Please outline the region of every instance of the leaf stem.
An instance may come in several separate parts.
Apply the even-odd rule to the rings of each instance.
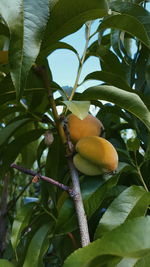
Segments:
[[[134,152],[135,160],[135,165],[134,166],[136,167],[137,171],[138,174],[142,184],[143,184],[143,186],[147,192],[149,192],[148,188],[144,180],[139,166],[137,161],[136,152]]]
[[[149,192],[149,191],[145,182],[141,173],[141,171],[139,167],[140,166],[135,166],[137,167],[137,171],[140,179],[146,191]]]

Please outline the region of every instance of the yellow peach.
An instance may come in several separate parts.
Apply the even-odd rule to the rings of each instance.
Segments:
[[[104,128],[100,120],[99,120],[95,117],[89,114],[88,113],[87,117],[82,120],[78,118],[78,117],[73,114],[69,114],[67,117],[68,121],[68,127],[70,134],[71,139],[73,143],[75,143],[79,141],[82,138],[89,136],[100,136],[102,131]]]

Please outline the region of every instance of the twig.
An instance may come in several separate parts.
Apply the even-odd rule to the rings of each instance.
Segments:
[[[26,174],[30,175],[34,177],[36,176],[41,179],[46,181],[60,188],[65,191],[67,191],[72,197],[73,193],[73,190],[69,187],[63,184],[58,182],[59,181],[54,180],[51,178],[41,175],[41,174],[36,172],[23,167],[13,163],[12,165],[11,163],[11,167],[16,169]]]
[[[83,53],[83,55],[80,61],[78,69],[76,78],[71,94],[69,98],[70,102],[72,100],[78,86],[78,84],[82,70],[83,66],[86,56],[88,46],[90,38],[90,32],[91,26],[91,22],[89,22],[86,26],[86,40],[85,47]]]

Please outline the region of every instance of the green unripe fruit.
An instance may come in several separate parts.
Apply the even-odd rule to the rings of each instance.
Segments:
[[[96,175],[116,170],[116,169],[118,165],[118,155],[115,149],[111,143],[105,139],[97,136],[89,136],[91,137],[86,137],[82,139],[80,139],[76,145],[76,151],[79,153],[75,155],[73,160],[76,167],[79,171],[87,175]]]

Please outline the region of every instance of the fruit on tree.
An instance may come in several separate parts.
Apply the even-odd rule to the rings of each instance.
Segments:
[[[68,123],[68,127],[70,134],[71,139],[73,143],[75,143],[79,141],[82,138],[89,136],[100,136],[102,131],[104,128],[100,120],[99,120],[95,117],[89,114],[88,113],[87,117],[82,120],[78,118],[78,117],[73,114],[69,114],[67,117]]]
[[[105,173],[114,171],[117,169],[118,163],[118,155],[116,150],[112,144],[104,138],[96,136],[90,136],[81,139],[77,142],[76,147],[77,154],[74,156],[73,161],[76,168],[81,172],[87,175],[97,175]]]

